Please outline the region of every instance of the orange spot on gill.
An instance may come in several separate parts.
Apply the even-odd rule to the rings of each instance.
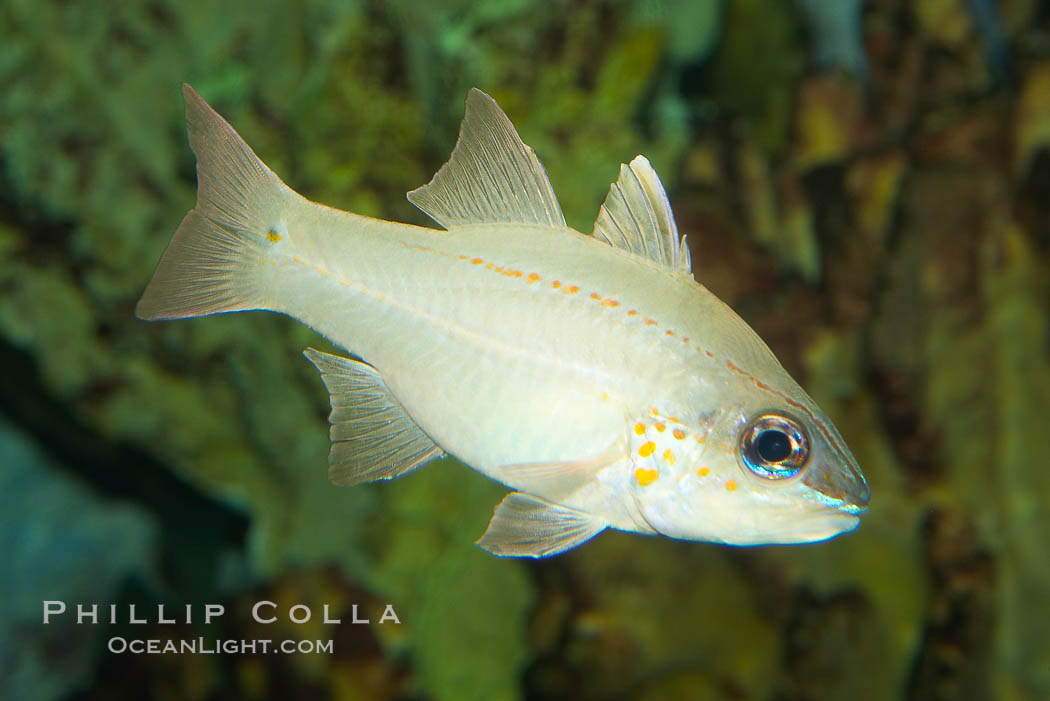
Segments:
[[[619,306],[619,302],[615,300],[609,298],[602,300],[601,305],[608,307],[615,307]]]
[[[725,482],[725,486],[726,490],[731,492],[736,490],[738,486],[734,480],[730,479]]]
[[[530,273],[526,278],[528,283],[533,283],[539,280],[540,278],[539,274],[534,273]]]
[[[640,447],[638,452],[641,457],[645,458],[651,456],[655,450],[655,443],[652,441],[648,441]]]
[[[645,426],[641,423],[637,423],[634,427],[634,432],[638,435],[643,435],[645,432]]]
[[[641,486],[647,486],[657,480],[659,476],[659,472],[654,469],[636,468],[634,474],[637,483]]]
[[[683,440],[686,435],[683,430],[679,428],[675,428],[672,433],[675,439],[679,440]]]

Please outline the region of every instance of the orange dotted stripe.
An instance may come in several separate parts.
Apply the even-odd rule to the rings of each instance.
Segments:
[[[761,390],[774,394],[791,406],[805,414],[824,435],[832,445],[842,448],[807,407],[762,382],[746,371],[741,369],[730,361],[726,361],[726,368],[746,378]],[[468,261],[474,265],[483,265],[488,269],[509,277],[524,278],[529,284],[541,281],[542,277],[534,272],[524,275],[521,271],[497,266],[480,258],[461,254],[456,256],[459,260]],[[598,292],[590,292],[589,298],[598,302],[603,306],[614,308],[622,304],[617,300],[601,296]],[[567,294],[577,294],[581,289],[575,285],[565,285],[559,280],[552,280],[551,287]],[[714,353],[699,346],[694,346],[694,350],[711,359],[716,357]],[[643,317],[644,325],[649,326],[660,326],[657,321],[648,317]],[[668,327],[663,333],[668,337],[676,337],[675,332]],[[636,316],[640,313],[635,309],[630,309],[625,312],[629,316]],[[420,246],[412,246],[417,249],[440,253],[431,249]],[[690,341],[689,337],[681,338],[683,345],[689,345]]]
[[[497,266],[492,262],[479,257],[472,257],[464,254],[460,254],[455,257],[462,261],[466,261],[477,266],[482,266],[486,269],[510,277],[524,278],[526,282],[532,284],[542,281],[543,277],[533,271],[525,275],[520,271],[502,266]],[[568,284],[556,279],[550,282],[550,287],[568,295],[573,295],[582,291],[578,285]],[[621,306],[621,301],[603,296],[596,292],[591,292],[588,297],[597,302],[603,307],[614,308]],[[413,248],[441,254],[441,252],[421,246],[413,246]],[[644,322],[648,325],[658,325],[655,320],[646,318]],[[637,310],[631,309],[627,311],[627,316],[634,316],[638,314]],[[673,336],[673,332],[668,330],[666,335]],[[689,339],[683,339],[687,344]]]
[[[726,368],[746,378],[761,390],[774,394],[791,406],[805,414],[818,428],[832,445],[842,449],[838,442],[805,406],[762,382],[746,371],[738,367],[730,361],[726,361]],[[507,276],[520,278],[524,277],[521,271],[497,267],[481,258],[458,254],[457,259],[476,265],[486,264],[487,268]],[[617,307],[621,303],[615,299],[603,297],[595,291],[588,296],[606,307]],[[534,283],[542,280],[541,276],[534,272],[524,276],[527,283]],[[712,359],[716,357],[714,353],[699,346],[694,346],[695,351]],[[408,247],[451,257],[451,255],[422,246],[414,245]],[[561,290],[568,294],[575,294],[581,289],[577,286],[569,284]],[[659,326],[658,321],[648,317],[643,317],[646,326]],[[554,289],[562,288],[562,283],[555,279],[551,284]],[[676,335],[672,329],[665,329],[665,335],[672,338]],[[625,313],[629,316],[636,316],[639,312],[635,309],[630,309]],[[682,343],[689,345],[689,337],[682,337]]]

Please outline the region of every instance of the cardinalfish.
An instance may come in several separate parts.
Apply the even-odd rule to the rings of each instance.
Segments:
[[[864,476],[837,429],[743,320],[694,279],[688,246],[679,235],[664,187],[642,155],[622,167],[588,236],[567,226],[543,166],[492,98],[472,89],[452,158],[425,184],[407,197],[444,230],[368,218],[311,202],[290,189],[192,88],[184,86],[189,140],[197,159],[198,201],[178,227],[136,309],[140,319],[175,319],[249,310],[285,313],[318,332],[353,357],[306,349],[331,397],[329,478],[341,486],[394,479],[448,455],[512,490],[497,506],[479,545],[496,555],[542,557],[572,549],[607,529],[738,545],[817,542],[855,529],[871,495]]]

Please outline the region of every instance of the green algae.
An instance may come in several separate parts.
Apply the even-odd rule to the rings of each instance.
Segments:
[[[532,600],[531,588],[522,569],[510,562],[496,559],[474,546],[504,490],[452,460],[444,460],[402,480],[406,486],[387,499],[386,510],[374,532],[380,551],[371,578],[377,591],[388,593],[406,618],[407,642],[389,641],[395,648],[408,646],[418,663],[425,690],[436,698],[510,699],[519,696],[510,680],[520,676],[528,655],[522,635],[526,604]]]
[[[773,0],[740,0],[727,3],[721,40],[713,58],[712,77],[712,99],[722,109],[728,110],[746,119],[757,141],[766,152],[777,153],[784,147],[788,138],[794,87],[803,70],[805,59],[799,41],[800,26],[792,4]]]
[[[1050,338],[1044,301],[1050,294],[1046,278],[1033,262],[1031,244],[1023,231],[1007,228],[1002,239],[1001,261],[988,272],[984,290],[989,309],[989,332],[996,341],[992,365],[997,393],[995,407],[1001,432],[999,444],[1001,452],[998,491],[1003,504],[997,537],[1001,539],[1003,555],[999,569],[1003,584],[999,599],[1002,615],[998,664],[1004,674],[996,691],[1004,698],[1022,698],[1050,690],[1050,647],[1044,629],[1032,612],[1050,610],[1050,543],[1045,526],[1050,520],[1050,479],[1045,470],[1032,469],[1043,462],[1050,451],[1050,438],[1045,431],[1045,410],[1050,404],[1050,371],[1045,360]]]

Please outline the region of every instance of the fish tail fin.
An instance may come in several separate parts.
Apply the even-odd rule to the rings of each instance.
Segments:
[[[164,253],[153,276],[136,308],[136,316],[146,320],[183,318],[252,309],[268,309],[272,297],[263,265],[265,246],[280,240],[284,227],[282,213],[298,197],[255,154],[231,126],[188,85],[183,85],[189,142],[197,158],[198,196],[196,206],[185,216]]]

